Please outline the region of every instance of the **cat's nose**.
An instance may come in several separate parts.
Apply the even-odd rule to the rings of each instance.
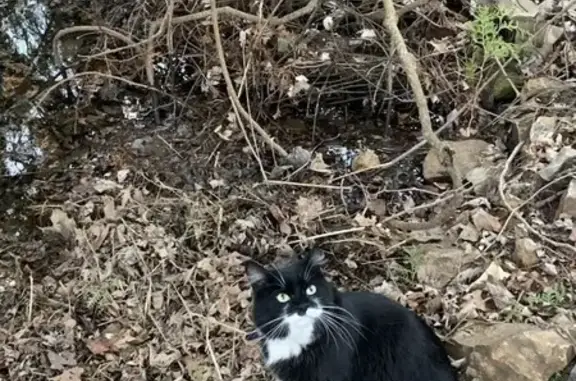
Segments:
[[[308,308],[308,305],[300,305],[296,307],[296,312],[299,316],[303,316],[305,315]]]

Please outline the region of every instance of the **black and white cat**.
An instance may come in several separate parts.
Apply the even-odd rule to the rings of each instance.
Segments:
[[[311,250],[282,268],[273,266],[269,269],[253,261],[245,262],[246,272],[253,291],[253,316],[267,368],[281,381],[457,381],[456,374],[440,341],[429,326],[412,311],[380,294],[365,292],[340,292],[324,278],[321,268],[324,262],[324,254],[317,250]]]

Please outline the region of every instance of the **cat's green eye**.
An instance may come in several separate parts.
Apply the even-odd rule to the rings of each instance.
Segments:
[[[290,296],[288,294],[284,293],[279,293],[276,297],[279,303],[285,303],[289,301],[290,300]]]
[[[317,289],[315,285],[310,285],[306,290],[306,294],[309,295],[314,295],[316,293]]]

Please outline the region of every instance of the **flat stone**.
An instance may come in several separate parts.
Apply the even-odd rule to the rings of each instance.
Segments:
[[[576,150],[571,147],[567,146],[562,148],[545,168],[541,169],[538,173],[541,178],[547,181],[551,181],[562,168],[566,166],[576,158]]]
[[[473,169],[481,166],[482,160],[481,153],[491,147],[492,145],[484,141],[476,139],[458,141],[446,141],[447,146],[454,151],[454,164],[463,178]],[[426,156],[423,163],[423,175],[426,180],[437,180],[448,176],[448,171],[441,163],[435,150],[430,150]]]
[[[523,238],[517,238],[515,242],[515,249],[513,255],[513,259],[516,263],[516,264],[522,268],[530,267],[536,265],[539,261],[538,257],[536,253],[540,246],[534,241],[531,238],[525,237]]]
[[[492,381],[496,380],[517,381],[548,381],[553,374],[563,370],[574,357],[574,349],[570,342],[554,329],[545,330],[528,324],[514,323],[498,323],[493,325],[474,323],[469,326],[459,330],[452,338],[448,348],[452,356],[468,358],[467,374],[479,381]]]
[[[468,252],[459,248],[446,248],[438,246],[428,245],[423,246],[424,252],[417,262],[417,276],[419,281],[427,285],[440,289],[447,285],[461,270],[463,266],[475,259],[476,254],[472,252]]]

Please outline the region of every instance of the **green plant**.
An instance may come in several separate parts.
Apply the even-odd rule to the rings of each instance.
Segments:
[[[464,71],[466,80],[469,84],[474,85],[476,84],[477,80],[477,70],[478,68],[476,62],[472,59],[467,59],[464,63]]]
[[[416,278],[417,270],[422,261],[423,253],[422,249],[414,246],[410,246],[412,247],[407,247],[402,250],[407,254],[406,261],[406,271],[411,281],[414,281]]]
[[[506,33],[512,34],[517,33],[522,33],[516,22],[511,20],[510,14],[510,10],[505,7],[499,6],[479,6],[476,11],[476,16],[473,22],[470,33],[472,41],[478,46],[482,48],[485,59],[494,59],[501,62],[511,57],[518,59],[520,54],[521,46],[513,42],[508,42],[501,36]]]
[[[528,296],[526,301],[532,306],[545,306],[558,307],[566,300],[567,296],[567,292],[566,288],[562,283],[558,283],[552,287],[537,294]]]
[[[549,381],[562,381],[564,377],[563,376],[561,372],[556,372],[550,377]]]

